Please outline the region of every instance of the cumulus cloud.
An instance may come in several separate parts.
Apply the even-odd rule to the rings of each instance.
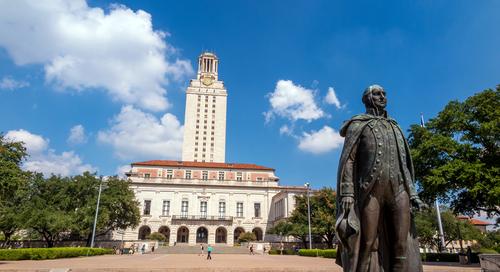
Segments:
[[[337,96],[333,87],[329,87],[327,93],[327,94],[325,97],[325,102],[328,104],[333,105],[338,109],[342,108],[342,106]]]
[[[126,177],[125,174],[126,173],[130,171],[131,169],[131,165],[129,164],[125,164],[127,165],[122,165],[118,167],[117,167],[116,171],[115,171],[118,176],[123,178]]]
[[[310,133],[304,132],[302,137],[300,138],[299,147],[301,150],[315,154],[319,154],[328,152],[340,147],[343,143],[343,139],[337,131],[328,126],[324,126],[321,130],[317,131],[313,131]]]
[[[314,99],[314,90],[307,89],[299,85],[295,85],[291,80],[279,80],[276,85],[274,92],[269,94],[269,101],[271,105],[271,109],[265,113],[267,123],[274,115],[286,118],[292,121],[296,121],[301,119],[309,122],[325,116],[325,114],[317,105]]]
[[[19,1],[0,1],[0,46],[4,47],[17,65],[36,64],[44,65],[46,81],[62,89],[81,91],[88,89],[105,90],[114,100],[155,111],[165,110],[169,104],[165,96],[168,79],[180,79],[184,76],[193,74],[193,69],[188,61],[176,58],[176,50],[165,41],[166,33],[153,29],[151,14],[141,10],[134,11],[122,5],[112,5],[108,13],[100,8],[89,7],[85,0],[59,1],[37,1],[19,0]]]
[[[20,80],[16,80],[10,76],[4,76],[0,81],[0,89],[9,90],[11,91],[17,89],[28,87],[30,85],[29,82],[24,81]]]
[[[6,133],[5,138],[14,141],[20,141],[24,143],[29,155],[27,161],[23,163],[23,167],[25,170],[42,173],[46,176],[53,174],[65,176],[80,174],[86,171],[93,172],[97,171],[97,169],[89,164],[84,164],[79,156],[72,151],[67,151],[57,154],[54,150],[49,148],[49,140],[37,134],[33,134],[25,130],[21,129],[19,130],[11,130]]]
[[[123,107],[118,115],[113,118],[110,129],[98,132],[98,141],[102,143],[112,145],[115,155],[122,159],[154,158],[177,159],[181,158],[183,135],[183,127],[175,116],[169,113],[164,114],[160,120],[151,114],[146,113],[129,105]]]
[[[86,142],[87,140],[87,136],[86,136],[84,127],[80,124],[78,125],[76,125],[70,129],[70,134],[67,140],[68,143],[73,144],[81,144]]]

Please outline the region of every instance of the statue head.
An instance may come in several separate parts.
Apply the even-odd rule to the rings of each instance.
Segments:
[[[385,108],[387,104],[386,92],[385,91],[380,85],[374,85],[370,86],[366,88],[363,94],[362,101],[364,104],[367,110],[372,109],[376,111],[377,112],[381,112],[385,111]]]

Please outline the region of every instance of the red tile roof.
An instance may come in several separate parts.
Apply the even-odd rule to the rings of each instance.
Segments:
[[[473,218],[469,218],[468,216],[460,215],[455,218],[462,220],[469,220],[470,223],[474,225],[480,225],[484,226],[491,225],[493,224],[479,219]]]
[[[469,220],[471,221],[470,222],[474,225],[484,225],[484,226],[488,225],[492,225],[491,223],[484,221],[474,218],[473,218]]]
[[[190,167],[195,168],[214,168],[235,169],[260,170],[267,170],[274,171],[275,169],[263,166],[253,164],[231,163],[226,163],[204,162],[181,161],[163,160],[149,160],[151,161],[137,162],[130,164],[133,166],[158,166],[179,167],[186,168]]]

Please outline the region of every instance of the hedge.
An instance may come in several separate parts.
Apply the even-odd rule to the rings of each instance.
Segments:
[[[300,249],[298,253],[298,255],[303,256],[315,257],[317,256],[327,258],[336,258],[337,251],[334,249]]]
[[[293,251],[295,250],[289,249],[284,249],[282,253],[282,255],[294,255],[297,254]],[[271,249],[269,252],[270,255],[281,255],[281,251],[277,249]]]
[[[112,254],[114,250],[110,249],[99,248],[73,247],[65,247],[61,248],[32,248],[10,249],[0,249],[0,260],[40,260],[49,259],[66,258],[82,256],[90,256],[108,254]]]

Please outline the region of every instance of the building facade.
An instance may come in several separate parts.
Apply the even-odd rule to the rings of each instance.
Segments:
[[[266,230],[276,222],[289,216],[295,207],[295,195],[305,193],[305,188],[280,186],[278,178],[275,174],[275,169],[253,164],[225,163],[226,116],[227,92],[222,81],[218,78],[218,57],[212,53],[204,53],[199,56],[197,77],[191,81],[186,93],[186,103],[182,161],[156,160],[132,163],[132,168],[127,175],[140,207],[141,215],[140,224],[137,228],[113,233],[114,239],[135,240],[145,240],[151,232],[159,232],[165,235],[169,245],[178,244],[194,245],[201,243],[233,245],[242,232],[254,232],[258,241],[270,241],[274,237],[266,235]]]
[[[211,53],[204,53],[199,56],[197,78],[191,80],[186,92],[186,97],[185,118],[182,157],[182,161],[209,162],[225,162],[226,121],[227,99],[227,92],[223,82],[219,80],[218,73],[218,65],[219,61],[216,55]]]
[[[160,232],[166,236],[169,245],[178,244],[184,244],[193,245],[201,243],[234,245],[240,234],[244,232],[254,232],[258,241],[270,241],[274,237],[266,237],[266,230],[277,221],[289,216],[295,207],[295,201],[294,196],[299,193],[304,193],[306,189],[299,187],[284,187],[279,185],[274,169],[252,164],[214,163],[157,160],[133,163],[131,171],[128,173],[132,188],[140,205],[141,221],[139,228],[126,230],[123,239],[128,240],[144,240],[151,232]]]

